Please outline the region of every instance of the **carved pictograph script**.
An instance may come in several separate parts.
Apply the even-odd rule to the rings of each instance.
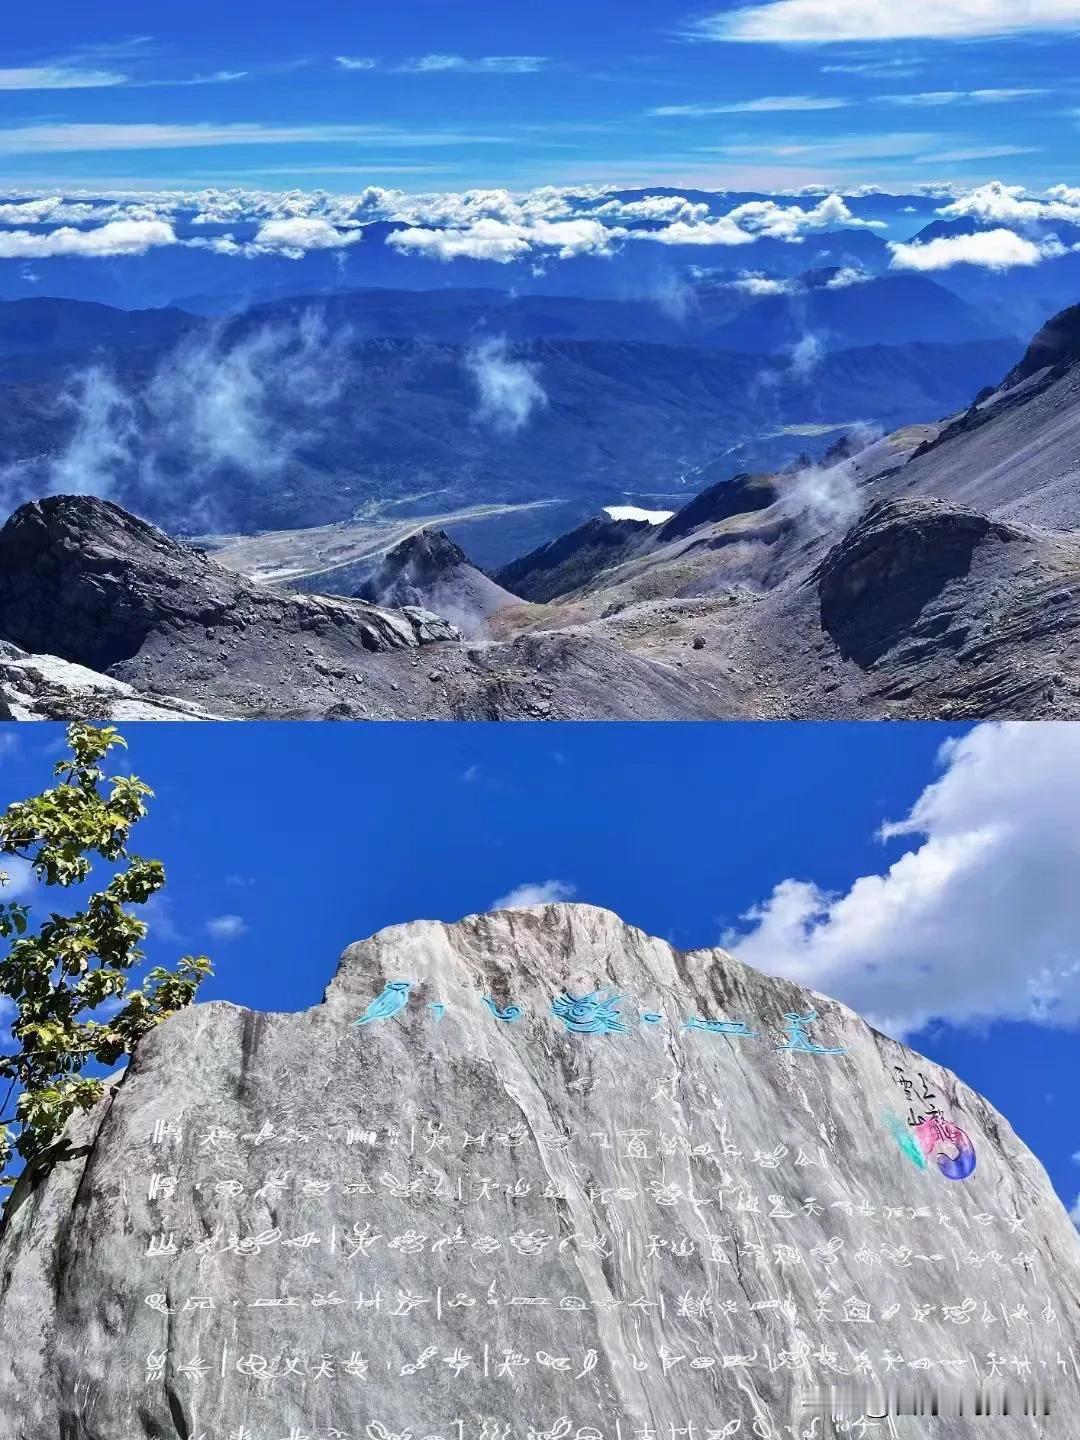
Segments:
[[[464,1069],[459,1123],[395,1102],[393,1076],[345,1067],[317,1099],[274,1077],[279,1102],[242,1131],[195,1110],[158,1115],[144,1135],[145,1172],[124,1176],[125,1198],[138,1198],[146,1229],[130,1234],[134,1270],[151,1277],[138,1301],[157,1326],[158,1343],[128,1358],[148,1402],[180,1404],[195,1440],[393,1440],[714,1440],[739,1434],[774,1440],[831,1433],[898,1434],[892,1418],[798,1419],[797,1391],[835,1384],[1055,1382],[1045,1360],[1033,1360],[1032,1333],[1061,1333],[1061,1321],[1022,1215],[1001,1212],[992,1197],[942,1179],[972,1179],[974,1147],[940,1108],[928,1075],[892,1077],[913,1108],[867,1137],[897,1170],[916,1163],[920,1197],[853,1194],[843,1180],[827,1125],[805,1112],[750,1145],[732,1139],[737,1095],[706,1097],[688,1121],[679,1072],[626,1075],[633,1098],[614,1107],[596,1078],[569,1079],[580,1121],[572,1127],[533,1114],[508,1085],[494,1113],[470,1107]],[[550,1014],[581,1047],[624,1043],[632,1024],[653,1030],[665,1017],[620,1006],[614,993],[555,995]],[[846,1049],[810,1039],[815,1012],[789,1014],[774,1047],[788,1066],[842,1065]],[[399,1024],[413,986],[389,982],[354,1023],[347,1054],[371,1059],[374,1027]],[[689,1016],[680,1026],[706,1046],[760,1038],[746,1023]],[[483,997],[489,1025],[513,1027],[524,1008]],[[1062,1343],[1053,1370],[1077,1374],[1074,1353]],[[425,1000],[426,1024],[442,1026],[448,1005]],[[671,1419],[659,1434],[651,1421],[659,1394]],[[214,1393],[213,1415],[201,1419],[201,1392]],[[738,1390],[717,1380],[733,1371],[747,1380]]]

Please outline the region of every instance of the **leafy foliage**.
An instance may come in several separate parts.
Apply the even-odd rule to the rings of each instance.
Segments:
[[[138,988],[129,989],[130,973],[145,957],[139,946],[149,926],[126,907],[142,905],[165,886],[165,873],[161,861],[141,858],[127,849],[131,829],[145,814],[151,788],[131,775],[106,775],[101,764],[110,750],[126,743],[113,727],[96,727],[80,721],[67,728],[69,755],[53,768],[59,783],[28,800],[12,804],[0,818],[0,853],[21,857],[44,886],[78,887],[90,878],[94,855],[119,869],[71,915],[53,913],[32,933],[28,905],[0,901],[0,937],[11,942],[0,964],[0,995],[15,1004],[14,1052],[0,1057],[0,1086],[8,1082],[0,1113],[0,1186],[14,1183],[6,1172],[16,1152],[28,1165],[48,1165],[70,1116],[90,1109],[103,1092],[102,1080],[84,1073],[93,1061],[109,1067],[133,1051],[140,1038],[172,1013],[191,1003],[202,980],[213,972],[206,956],[184,956],[173,971],[154,966]],[[17,1088],[20,1092],[12,1114],[7,1108]]]

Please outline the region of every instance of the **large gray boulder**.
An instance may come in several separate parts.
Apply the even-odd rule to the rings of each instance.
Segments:
[[[199,1004],[151,1033],[108,1097],[69,1133],[70,1154],[45,1176],[21,1181],[0,1238],[0,1435],[5,1440],[389,1440],[719,1440],[724,1437],[1079,1435],[1080,1242],[1042,1168],[995,1109],[951,1074],[874,1030],[844,1006],[747,968],[719,949],[682,953],[592,906],[553,905],[395,927],[348,948],[321,1004],[301,1014],[260,1014],[226,1003]],[[852,1410],[882,1410],[865,1387],[909,1384],[944,1392],[965,1382],[999,1401],[1008,1385],[1045,1388],[1049,1418],[838,1421],[806,1409],[817,1386],[864,1387]]]

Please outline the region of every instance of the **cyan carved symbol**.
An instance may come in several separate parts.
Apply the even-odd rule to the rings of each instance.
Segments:
[[[722,1020],[716,1021],[694,1016],[683,1022],[683,1029],[699,1029],[710,1033],[735,1035],[751,1038],[756,1038],[759,1032],[752,1031],[744,1022],[738,1021]]]
[[[428,1007],[433,1013],[436,1022],[441,1021],[446,1009],[445,1003],[436,1001],[428,1002]]]
[[[521,1007],[513,1004],[508,1005],[501,1009],[492,998],[484,996],[484,1001],[495,1018],[503,1023],[511,1023],[521,1018],[523,1011]]]
[[[821,1055],[839,1055],[848,1053],[845,1047],[826,1047],[812,1041],[806,1033],[808,1028],[818,1017],[815,1009],[804,1014],[788,1013],[784,1014],[785,1028],[789,1039],[784,1043],[776,1046],[776,1050],[793,1051]]]
[[[392,1017],[405,1007],[413,982],[409,980],[395,980],[387,983],[381,994],[371,1001],[364,1013],[354,1024],[361,1026]]]
[[[658,1012],[645,1010],[640,1012],[640,1017],[642,1022],[649,1025],[657,1025],[663,1022],[664,1016]]]
[[[611,1033],[628,1033],[628,1027],[617,1012],[617,1003],[622,997],[612,992],[595,992],[579,997],[565,991],[552,1002],[552,1012],[573,1033],[597,1035]]]

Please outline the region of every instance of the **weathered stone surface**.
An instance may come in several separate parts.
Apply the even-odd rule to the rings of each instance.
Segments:
[[[52,655],[30,655],[6,641],[0,640],[0,718],[7,720],[208,720],[220,718],[209,711],[168,696],[146,697],[125,683]]]
[[[356,598],[381,606],[419,606],[444,618],[467,637],[485,634],[487,617],[500,610],[519,603],[519,597],[505,589],[472,563],[458,545],[440,529],[425,529],[411,535],[388,552],[361,587],[355,592]]]
[[[359,601],[278,591],[239,576],[112,503],[92,497],[60,495],[23,505],[0,530],[0,633],[27,649],[52,654],[126,679],[151,670],[177,648],[225,657],[231,665],[276,658],[275,678],[281,673],[281,653],[291,641],[306,640],[314,652],[354,661],[366,654],[409,649],[430,641],[458,638],[456,630],[438,617],[413,610],[386,611]]]
[[[876,1437],[1077,1436],[1080,1242],[1039,1164],[990,1105],[953,1076],[875,1031],[843,1006],[749,969],[717,949],[683,954],[591,906],[553,905],[390,929],[348,949],[321,1005],[301,1014],[257,1014],[222,1002],[195,1007],[150,1034],[116,1089],[70,1133],[72,1153],[43,1180],[21,1182],[0,1240],[0,1431],[5,1440],[310,1440],[411,1437],[602,1440],[784,1440],[830,1434],[829,1423],[802,1411],[803,1392],[816,1383],[1043,1384],[1051,1396],[1049,1419],[896,1419],[831,1431]],[[919,1150],[911,1121],[933,1110],[955,1143]],[[572,1027],[607,1016],[626,1029],[589,1034]],[[749,1034],[701,1027],[740,1020]],[[595,1002],[567,1008],[563,992]]]

